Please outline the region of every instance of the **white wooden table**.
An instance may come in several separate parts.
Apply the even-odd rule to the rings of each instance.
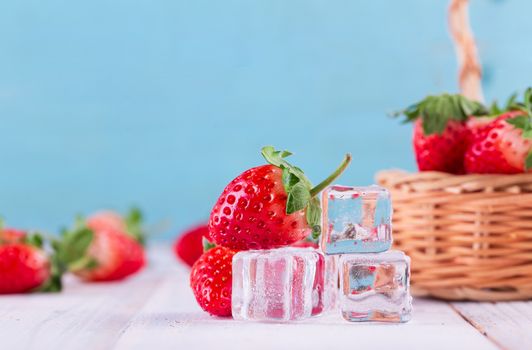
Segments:
[[[188,285],[188,269],[175,261],[169,248],[160,246],[150,250],[151,264],[144,272],[122,283],[84,284],[68,277],[62,294],[0,296],[0,349],[205,349],[329,349],[334,346],[352,349],[423,349],[532,349],[532,302],[498,303],[449,303],[431,300],[415,299],[413,320],[405,324],[356,324],[343,321],[339,315],[328,315],[293,324],[272,324],[248,323],[210,317],[197,306]]]

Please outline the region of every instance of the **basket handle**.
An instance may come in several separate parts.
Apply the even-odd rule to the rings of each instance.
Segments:
[[[469,22],[469,15],[468,10],[469,0],[451,0],[449,5],[448,20],[450,33],[455,46],[455,50],[459,65],[459,84],[461,93],[468,98],[482,102],[484,101],[481,82],[482,72],[478,56],[477,48]]]

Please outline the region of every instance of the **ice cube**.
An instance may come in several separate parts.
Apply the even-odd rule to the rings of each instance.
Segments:
[[[339,261],[339,255],[325,255],[325,279],[324,302],[324,311],[329,311],[336,310],[338,303],[339,281],[339,271],[338,267]]]
[[[232,265],[233,282],[232,287],[232,314],[235,319],[255,321],[275,321],[279,322],[299,320],[320,314],[328,308],[325,291],[326,277],[325,273],[327,266],[324,255],[318,250],[311,248],[302,248],[287,247],[278,249],[241,251],[234,255]]]
[[[392,243],[391,224],[392,209],[390,195],[386,189],[375,185],[363,187],[351,187],[334,185],[324,190],[322,195],[323,217],[323,229],[321,247],[326,254],[369,253],[381,252],[389,249]]]
[[[410,263],[410,258],[400,251],[391,250],[383,253],[356,254],[342,255],[340,259],[340,307],[344,318],[349,321],[371,321],[404,322],[410,320],[412,307],[411,303],[412,299],[409,289]]]

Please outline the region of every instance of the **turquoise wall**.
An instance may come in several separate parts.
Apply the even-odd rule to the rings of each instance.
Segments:
[[[413,170],[415,166],[410,146],[410,128],[388,118],[385,113],[407,105],[428,93],[456,91],[456,62],[446,26],[447,0],[360,1],[345,0],[193,1],[160,0],[140,1],[3,1],[0,5],[0,141],[0,214],[12,225],[54,231],[77,213],[86,213],[102,207],[125,209],[132,203],[142,206],[151,223],[167,222],[163,237],[168,237],[188,225],[206,218],[215,199],[228,181],[247,168],[263,163],[258,151],[262,145],[270,144],[294,151],[293,162],[301,166],[316,183],[327,175],[347,150],[355,156],[353,164],[340,182],[348,184],[369,184],[377,170],[397,167]],[[505,96],[532,83],[531,1],[472,1],[471,16],[485,72],[484,86],[487,98]]]

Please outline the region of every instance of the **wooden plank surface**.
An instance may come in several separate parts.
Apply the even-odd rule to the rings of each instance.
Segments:
[[[249,348],[252,343],[254,350],[269,349],[326,349],[332,345],[340,346],[350,344],[357,347],[375,349],[406,348],[441,349],[460,348],[465,342],[475,349],[496,349],[494,345],[466,322],[445,303],[416,299],[414,319],[406,324],[357,324],[345,322],[337,313],[301,322],[288,324],[271,324],[243,322],[213,318],[201,312],[193,301],[193,297],[184,279],[169,278],[132,321],[117,344],[117,349],[144,349],[151,346],[155,349],[163,349],[173,347],[180,349],[212,348],[221,349],[240,349]],[[175,275],[182,275],[184,269],[180,269]]]
[[[122,283],[98,284],[83,284],[70,277],[66,280],[64,293],[58,294],[0,296],[0,336],[2,349],[163,349],[236,349],[240,348],[267,349],[322,349],[333,346],[364,347],[374,349],[396,348],[431,349],[469,348],[474,349],[495,349],[503,346],[510,349],[532,348],[532,341],[526,331],[531,329],[531,303],[506,303],[492,304],[458,303],[450,304],[433,300],[415,299],[413,320],[405,324],[357,324],[344,321],[337,313],[289,324],[270,324],[243,322],[211,317],[199,309],[188,286],[188,269],[174,261],[169,248],[159,246],[150,250],[151,264],[144,272]],[[517,329],[522,336],[518,341],[511,341]]]
[[[452,303],[453,307],[467,320],[482,333],[502,348],[509,349],[532,349],[532,302],[495,303],[478,303],[468,302]]]
[[[138,311],[151,296],[153,292],[162,281],[162,275],[146,272],[123,283],[99,284],[84,284],[72,279],[66,280],[66,290],[60,294],[40,294],[8,296],[0,296],[0,349],[106,349],[116,342],[127,323]]]

